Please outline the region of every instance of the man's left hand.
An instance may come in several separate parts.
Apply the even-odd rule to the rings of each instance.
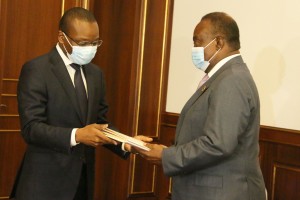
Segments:
[[[146,151],[138,148],[131,147],[134,148],[136,152],[137,152],[145,159],[152,163],[157,165],[161,165],[162,153],[163,149],[168,147],[165,146],[160,144],[151,144],[147,143],[146,146],[150,148],[150,151]]]

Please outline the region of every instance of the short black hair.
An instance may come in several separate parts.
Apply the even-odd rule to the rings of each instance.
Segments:
[[[231,48],[234,50],[239,50],[240,48],[239,30],[238,26],[236,22],[232,17],[227,14],[223,12],[212,12],[202,17],[202,20],[208,20],[211,22],[212,28],[212,35],[217,36],[221,34],[226,40]]]
[[[96,20],[92,12],[89,11],[81,7],[74,7],[66,11],[60,20],[59,25],[59,29],[67,34],[68,34],[69,28],[70,23],[75,19],[77,19],[89,22],[96,22]]]

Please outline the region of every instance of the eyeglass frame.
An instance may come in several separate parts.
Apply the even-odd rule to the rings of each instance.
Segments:
[[[98,40],[91,42],[81,42],[85,44],[82,44],[79,42],[75,40],[67,34],[64,32],[63,32],[66,36],[72,40],[73,42],[79,46],[83,46],[81,47],[88,46],[95,46],[100,47],[102,45],[103,41],[103,40],[98,39]],[[96,42],[99,44],[94,43]]]

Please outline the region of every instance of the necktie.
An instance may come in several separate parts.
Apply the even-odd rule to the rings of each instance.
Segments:
[[[202,79],[199,84],[197,88],[198,90],[209,78],[208,74],[207,73]]]
[[[83,117],[84,121],[85,122],[86,122],[87,114],[87,106],[88,104],[86,92],[83,80],[81,74],[81,69],[80,71],[81,66],[73,63],[73,64],[69,65],[76,70],[74,77],[75,92],[76,94],[80,109],[82,117]]]

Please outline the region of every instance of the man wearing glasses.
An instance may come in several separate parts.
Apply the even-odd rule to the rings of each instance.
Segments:
[[[22,135],[28,146],[17,177],[11,197],[20,200],[48,200],[77,199],[84,200],[93,198],[95,147],[102,144],[125,159],[130,154],[121,150],[121,145],[106,137],[101,130],[107,127],[106,113],[108,109],[105,99],[105,85],[102,71],[95,65],[90,63],[102,42],[99,38],[99,30],[98,25],[92,13],[82,8],[73,8],[65,12],[59,23],[58,44],[48,53],[25,63],[20,74],[18,88],[18,101],[21,123]]]

